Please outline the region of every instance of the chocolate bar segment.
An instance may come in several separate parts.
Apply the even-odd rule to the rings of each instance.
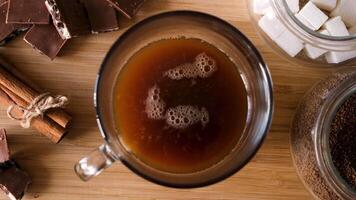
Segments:
[[[4,129],[0,129],[0,189],[12,200],[20,200],[23,196],[29,185],[31,181],[29,177],[26,172],[22,171],[15,161],[10,160],[10,156],[6,136],[6,132]]]
[[[130,19],[134,17],[139,10],[143,5],[146,0],[107,0],[110,4],[124,15],[128,18]]]
[[[8,10],[7,14],[6,23],[27,24],[49,24],[50,20],[50,16],[48,11],[45,5],[45,0],[8,0]]]
[[[0,164],[0,189],[12,200],[21,200],[28,187],[31,182],[31,180],[27,173],[20,169],[17,164],[13,161],[7,161],[7,162]]]
[[[57,30],[63,39],[68,39],[82,35],[91,33],[91,29],[89,20],[86,13],[84,6],[79,0],[46,0],[45,3],[48,10],[51,15],[53,20],[53,24],[54,24]]]
[[[8,147],[6,133],[4,129],[0,129],[0,163],[3,163],[9,160],[10,158],[10,153]]]
[[[91,25],[92,33],[98,33],[105,32],[114,31],[119,29],[118,20],[117,16],[116,11],[113,7],[111,7],[107,1],[103,0],[84,0],[82,1],[85,7],[88,14],[89,20]]]
[[[11,38],[12,38],[12,33],[16,31],[16,29],[13,25],[9,24],[6,24],[6,19],[7,7],[7,3],[0,5],[0,43],[4,43]]]
[[[26,34],[24,38],[25,41],[35,49],[53,60],[57,55],[66,42],[66,40],[61,37],[52,23],[49,25],[34,25]]]
[[[27,30],[29,26],[30,25],[12,24],[6,24],[6,16],[8,5],[8,3],[4,3],[0,5],[0,46],[4,45],[5,44],[18,35],[22,32]]]

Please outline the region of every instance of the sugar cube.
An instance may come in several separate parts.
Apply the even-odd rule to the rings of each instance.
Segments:
[[[336,7],[330,14],[332,17],[341,16],[346,25],[350,27],[356,25],[356,0],[338,0],[338,2]]]
[[[288,6],[290,10],[294,13],[298,13],[298,12],[300,9],[299,4],[299,0],[286,0]]]
[[[324,10],[331,11],[335,8],[337,4],[337,0],[311,0],[317,7]]]
[[[281,48],[288,54],[292,57],[295,57],[303,48],[303,42],[297,37],[294,34],[287,30],[285,30],[275,41],[277,45]]]
[[[262,15],[266,14],[266,13],[269,9],[271,7],[270,2],[270,0],[253,0],[253,9],[256,14]]]
[[[286,28],[282,23],[276,16],[273,10],[272,9],[268,9],[270,10],[259,20],[258,24],[265,33],[273,40],[274,40],[282,34]]]
[[[343,62],[351,59],[356,58],[356,51],[351,51],[347,52],[329,52],[325,54],[325,57],[328,63],[335,64]]]
[[[301,16],[298,12],[296,15],[295,13],[295,17],[303,24],[310,29],[314,31],[317,30],[305,19],[303,18],[305,17]]]
[[[325,23],[324,26],[325,29],[328,30],[329,34],[332,36],[348,36],[350,35],[346,27],[346,26],[342,20],[340,16],[339,16],[332,18]]]
[[[299,14],[305,19],[313,26],[315,30],[317,30],[328,20],[328,16],[326,15],[317,7],[310,1],[300,10]]]
[[[327,52],[327,50],[323,49],[313,46],[310,44],[306,44],[304,50],[307,56],[312,59],[315,59],[319,57]],[[319,33],[325,35],[329,35],[328,31],[326,30],[322,30],[320,31],[319,32]]]
[[[356,35],[356,25],[352,27],[348,30],[350,34],[351,35]]]

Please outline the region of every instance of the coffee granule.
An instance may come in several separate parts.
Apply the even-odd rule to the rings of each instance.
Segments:
[[[352,188],[356,190],[356,93],[354,93],[341,105],[339,109],[336,113],[334,120],[332,121],[329,138],[329,142],[332,159],[335,166],[339,172],[341,176]]]
[[[335,200],[339,200],[340,198],[326,182],[318,167],[315,149],[314,146],[314,131],[323,105],[326,100],[330,98],[330,95],[334,93],[338,88],[341,83],[347,80],[356,80],[356,71],[348,71],[342,72],[335,73],[317,84],[306,94],[297,109],[293,122],[291,130],[291,149],[293,161],[298,174],[304,185],[313,195],[316,199]]]

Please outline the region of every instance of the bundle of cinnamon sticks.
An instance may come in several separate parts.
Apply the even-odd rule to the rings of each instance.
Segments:
[[[12,115],[17,118],[21,118],[23,115],[23,110],[19,108],[26,108],[34,99],[44,92],[32,82],[23,75],[11,64],[6,60],[0,56],[0,105],[5,107],[14,106],[12,110]],[[68,125],[71,120],[71,116],[67,113],[61,108],[54,108],[49,110],[42,116],[36,117],[31,120],[31,127],[35,129],[40,133],[45,136],[49,138],[52,142],[57,143],[62,139],[67,132]]]

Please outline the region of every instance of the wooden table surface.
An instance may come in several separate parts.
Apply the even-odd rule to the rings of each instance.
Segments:
[[[74,118],[70,134],[58,145],[51,144],[49,140],[39,135],[33,130],[20,128],[17,123],[7,118],[5,108],[1,108],[0,121],[0,126],[6,128],[8,132],[11,149],[16,159],[30,175],[34,181],[23,199],[63,200],[93,200],[130,199],[134,200],[171,199],[183,200],[192,199],[204,199],[208,200],[217,199],[281,199],[285,200],[290,199],[303,200],[311,197],[298,178],[291,159],[289,143],[289,129],[292,117],[298,102],[307,89],[330,72],[324,70],[305,67],[289,63],[274,53],[257,35],[249,19],[246,2],[242,0],[223,0],[219,1],[205,0],[152,0],[147,2],[134,21],[121,20],[122,29],[117,32],[88,36],[71,40],[64,49],[61,56],[52,61],[32,49],[19,37],[6,46],[0,48],[0,54],[10,59],[21,70],[36,82],[54,93],[65,94],[71,98],[71,103],[68,109]],[[97,71],[106,53],[115,40],[132,24],[141,19],[156,13],[179,9],[184,9],[202,11],[216,15],[226,20],[238,28],[250,38],[262,53],[270,68],[274,82],[275,100],[275,113],[272,127],[262,147],[253,160],[240,171],[229,179],[209,187],[189,190],[179,190],[159,186],[142,179],[130,171],[120,163],[118,163],[91,181],[86,183],[80,181],[74,173],[73,166],[81,157],[87,154],[102,143],[95,120],[95,113],[93,107],[92,92]],[[0,194],[1,200],[6,198]]]

